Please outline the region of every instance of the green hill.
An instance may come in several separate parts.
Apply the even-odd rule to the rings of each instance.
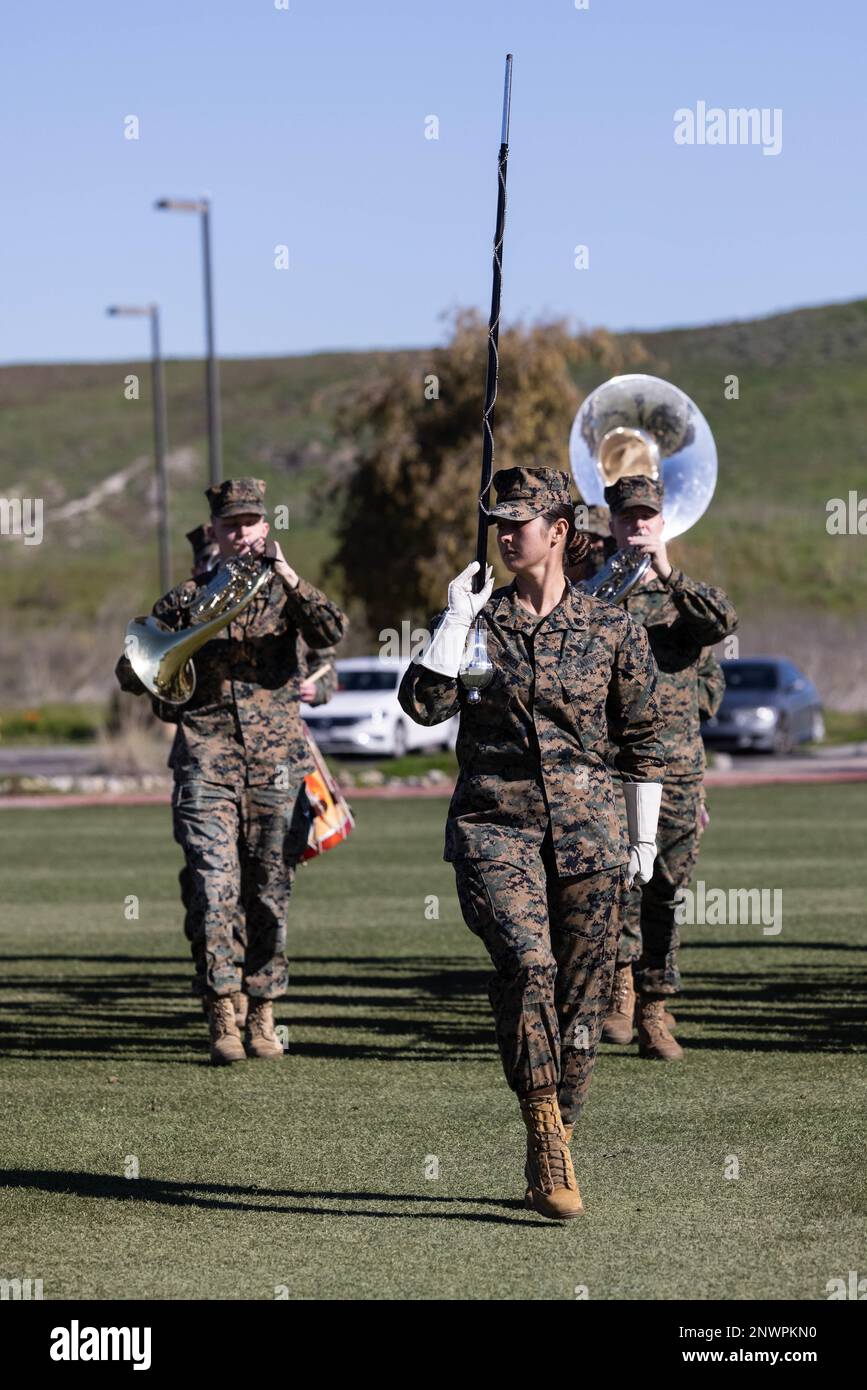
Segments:
[[[826,501],[867,485],[867,300],[783,314],[760,320],[641,335],[646,370],[673,380],[695,399],[709,419],[720,451],[718,491],[707,515],[677,546],[684,567],[720,583],[734,595],[753,648],[777,641],[816,673],[838,657],[843,664],[841,705],[866,704],[863,670],[852,668],[867,577],[866,538],[827,536]],[[15,366],[1,369],[0,496],[43,497],[46,533],[39,547],[3,536],[0,594],[5,621],[0,653],[4,673],[0,702],[70,694],[80,698],[104,690],[110,653],[118,650],[127,617],[150,606],[156,591],[149,368],[144,363]],[[335,411],[363,380],[389,370],[397,358],[416,360],[423,378],[425,353],[375,352],[221,362],[225,471],[265,477],[271,501],[289,503],[291,525],[280,541],[300,571],[316,581],[330,552],[333,516],[321,502],[323,483],[351,465],[351,442],[336,436]],[[179,578],[189,570],[185,531],[202,520],[207,479],[203,370],[200,362],[170,361],[166,366],[170,459],[173,568]],[[133,372],[142,378],[139,401],[124,399],[125,378]],[[725,399],[725,382],[737,375],[739,399]],[[578,383],[589,389],[603,378],[587,376]]]

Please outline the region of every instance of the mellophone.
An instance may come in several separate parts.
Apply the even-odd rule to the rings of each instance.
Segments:
[[[186,703],[195,691],[196,678],[192,655],[245,609],[273,572],[269,563],[235,555],[223,561],[208,584],[202,586],[185,611],[185,625],[177,631],[151,615],[135,618],[128,624],[123,650],[137,676],[152,695],[175,707]],[[342,842],[355,826],[353,817],[309,730],[302,722],[315,771],[305,775],[305,786],[312,815],[307,845],[301,861],[312,858]],[[327,661],[307,679],[314,681],[322,678],[332,665]]]

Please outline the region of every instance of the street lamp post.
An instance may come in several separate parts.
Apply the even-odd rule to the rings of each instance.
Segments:
[[[168,491],[166,469],[166,446],[167,436],[164,386],[160,334],[159,309],[155,303],[145,306],[110,306],[107,310],[108,316],[146,316],[150,319],[153,414],[159,566],[161,593],[167,593],[171,586],[168,522]]]
[[[165,210],[198,213],[201,218],[206,344],[206,387],[209,451],[209,475],[212,486],[222,481],[222,447],[218,367],[214,337],[213,289],[211,261],[210,218],[210,200],[204,197],[197,199],[160,199],[155,204],[156,210]]]

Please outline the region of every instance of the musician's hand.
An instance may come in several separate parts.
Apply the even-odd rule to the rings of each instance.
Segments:
[[[667,580],[673,570],[669,561],[665,543],[662,536],[652,536],[645,533],[640,533],[629,537],[628,542],[629,546],[635,546],[651,557],[651,565],[655,573],[663,580]]]
[[[311,703],[315,699],[317,682],[306,679],[300,683],[299,692],[299,697],[302,702],[307,703]]]
[[[269,538],[258,541],[253,548],[255,552],[272,561],[275,572],[283,581],[287,588],[292,589],[297,587],[299,580],[299,576],[286,560],[279,542],[269,537]]]
[[[489,564],[486,568],[486,583],[478,593],[473,592],[472,579],[479,569],[479,561],[474,561],[450,583],[448,593],[448,617],[454,621],[469,627],[490,597],[493,586],[493,569]]]

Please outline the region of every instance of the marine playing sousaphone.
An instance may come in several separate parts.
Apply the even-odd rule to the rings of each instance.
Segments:
[[[614,377],[589,394],[577,413],[571,430],[569,448],[571,469],[582,500],[586,505],[605,504],[604,489],[623,476],[640,474],[663,480],[665,499],[664,540],[669,541],[689,529],[707,509],[715,488],[717,473],[717,451],[709,425],[695,403],[675,385],[650,375],[629,374]],[[615,603],[621,601],[642,578],[651,559],[636,546],[616,552],[596,575],[578,585],[586,592]]]

